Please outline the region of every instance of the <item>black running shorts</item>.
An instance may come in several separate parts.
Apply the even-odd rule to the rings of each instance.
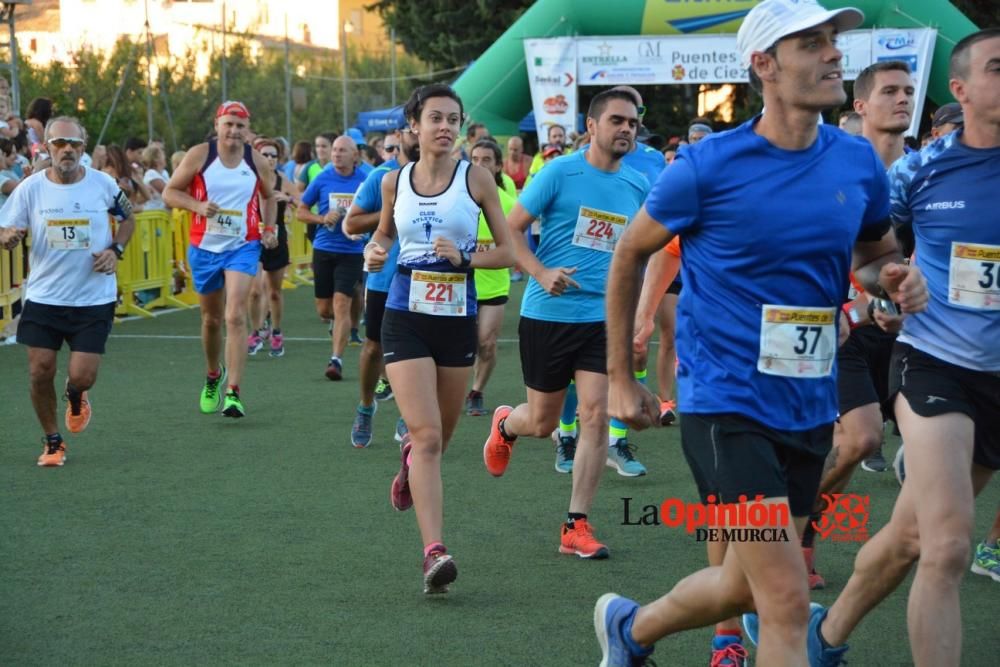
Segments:
[[[715,494],[717,502],[736,503],[742,494],[752,501],[758,494],[766,498],[788,497],[791,515],[798,517],[809,516],[814,506],[826,457],[832,446],[833,423],[803,431],[780,431],[744,416],[735,414],[701,414],[685,413],[680,420],[683,452],[696,481],[702,501],[706,503],[708,494]]]
[[[606,374],[607,348],[605,322],[585,323],[565,323],[544,321],[521,317],[519,325],[519,342],[523,379],[527,387],[542,392],[554,392],[566,389],[578,370]]]
[[[382,323],[382,335],[383,357],[385,364],[414,359],[431,357],[439,367],[468,367],[474,364],[478,346],[477,317],[456,317],[430,315],[386,308]]]
[[[978,464],[991,470],[1000,470],[1000,374],[969,369],[946,362],[904,343],[897,342],[894,350],[890,380],[890,397],[895,398],[896,394],[902,394],[911,408],[917,415],[928,418],[955,412],[967,415],[975,423],[973,460]]]
[[[19,320],[16,336],[17,342],[32,347],[58,350],[62,347],[63,341],[67,342],[71,351],[101,354],[105,353],[106,342],[112,328],[116,303],[112,302],[107,304],[92,306],[56,306],[26,301]]]
[[[386,304],[388,293],[370,289],[366,289],[366,295],[365,312],[366,338],[378,344],[381,344],[382,338],[382,328]]]
[[[277,233],[278,245],[272,249],[268,249],[261,246],[261,253],[260,260],[264,271],[270,272],[277,271],[284,268],[290,264],[290,257],[287,230],[284,222],[279,221],[277,224]]]
[[[875,325],[869,325],[852,330],[848,339],[839,349],[837,355],[837,373],[839,406],[839,413],[843,415],[861,406],[877,403],[882,410],[883,419],[891,417],[891,407],[888,403],[889,372],[895,336],[885,332]]]
[[[362,277],[364,260],[362,254],[342,253],[333,253],[314,249],[313,254],[314,293],[316,299],[329,299],[336,293],[352,296]]]

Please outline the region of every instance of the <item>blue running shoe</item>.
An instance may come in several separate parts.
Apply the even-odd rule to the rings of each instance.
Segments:
[[[747,667],[749,663],[749,654],[741,642],[741,637],[737,635],[717,635],[713,638],[710,659],[710,667]]]
[[[377,409],[377,403],[373,403],[372,407],[366,408],[359,405],[356,410],[356,415],[352,426],[351,437],[352,445],[356,448],[365,448],[369,446],[372,440],[373,422],[373,418]]]
[[[636,602],[612,593],[608,593],[600,597],[595,606],[594,617],[595,632],[602,651],[601,667],[637,667],[653,664],[646,659],[653,652],[653,648],[637,653],[634,649],[642,650],[635,643],[626,639],[631,630],[632,623],[639,606]]]
[[[905,479],[904,445],[901,442],[899,448],[894,458],[893,467],[896,479],[901,487]]]
[[[1000,546],[990,547],[986,542],[982,542],[977,545],[974,560],[971,566],[971,572],[975,574],[990,577],[995,581],[1000,582]]]
[[[810,667],[837,667],[848,663],[844,658],[849,646],[846,644],[835,647],[825,647],[820,635],[820,628],[829,610],[818,603],[811,603],[809,626],[807,636],[807,646]]]
[[[745,634],[748,639],[754,646],[758,646],[759,630],[759,618],[755,612],[750,612],[742,615],[742,626]]]
[[[401,443],[401,447],[404,439],[408,432],[408,429],[405,422],[401,416],[397,422],[394,437],[396,441]]]
[[[628,442],[626,438],[621,438],[609,447],[606,461],[606,465],[616,470],[620,476],[633,477],[642,476],[647,473],[647,469],[635,457],[636,446]]]
[[[551,436],[556,448],[555,470],[560,473],[568,474],[573,471],[577,440],[576,436],[561,436],[558,428],[553,431]]]

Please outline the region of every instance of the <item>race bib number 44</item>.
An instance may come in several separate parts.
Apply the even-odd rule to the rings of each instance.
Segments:
[[[81,250],[90,248],[91,233],[89,219],[53,219],[47,221],[46,236],[49,246],[54,249],[67,250]]]
[[[580,207],[579,214],[572,241],[573,245],[606,252],[613,252],[615,245],[622,234],[628,221],[628,217],[620,215],[586,207]]]
[[[411,276],[411,282],[409,295],[410,311],[432,315],[447,316],[466,316],[467,274],[462,274],[420,271],[412,271]]]
[[[219,210],[215,216],[207,219],[207,229],[208,233],[232,237],[240,237],[244,235],[243,212],[236,210]]]
[[[837,347],[836,310],[832,308],[819,308],[770,305],[763,305],[760,339],[760,350],[757,368],[760,373],[801,378],[815,378],[828,376],[832,370]]]
[[[950,261],[948,294],[950,303],[970,308],[985,310],[1000,310],[1000,246],[953,242]]]

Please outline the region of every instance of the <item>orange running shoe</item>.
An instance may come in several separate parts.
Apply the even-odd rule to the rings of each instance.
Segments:
[[[661,426],[667,426],[672,424],[677,420],[676,407],[676,402],[673,400],[668,400],[660,402],[660,422]]]
[[[513,410],[512,406],[503,405],[496,408],[492,420],[490,434],[484,446],[483,453],[485,465],[489,473],[496,477],[502,476],[508,467],[514,441],[505,439],[501,433],[499,427],[500,422],[508,416]]]
[[[808,573],[809,590],[820,590],[825,588],[825,579],[815,570],[815,553],[814,548],[803,548],[802,550]]]
[[[609,554],[608,548],[597,540],[594,536],[592,527],[586,519],[576,519],[572,530],[565,522],[562,527],[561,542],[559,549],[560,553],[567,554],[574,554],[581,558],[588,559],[601,559],[608,558]]]
[[[41,467],[56,467],[64,465],[66,458],[66,451],[65,442],[61,439],[56,443],[50,443],[47,439],[42,437],[43,451],[36,464]]]
[[[89,423],[91,418],[92,412],[88,397],[88,391],[81,392],[80,409],[78,414],[73,414],[72,406],[72,402],[68,400],[65,415],[65,424],[70,433],[79,433],[85,430]]]

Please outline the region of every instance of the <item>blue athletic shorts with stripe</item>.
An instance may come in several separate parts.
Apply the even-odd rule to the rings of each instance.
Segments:
[[[224,271],[237,271],[252,276],[256,275],[260,258],[261,246],[260,242],[255,240],[235,249],[219,253],[207,251],[190,245],[187,253],[196,292],[200,294],[209,294],[224,287]]]

